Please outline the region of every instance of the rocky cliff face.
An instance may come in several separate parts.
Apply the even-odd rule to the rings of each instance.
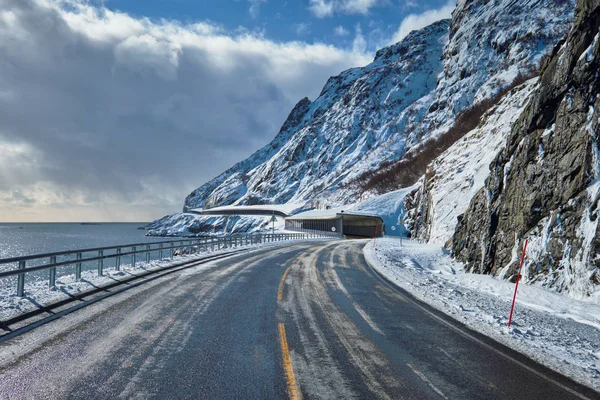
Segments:
[[[555,287],[559,290],[566,289],[574,295],[590,295],[594,284],[600,283],[600,233],[598,229],[598,219],[600,195],[600,164],[598,138],[600,129],[600,0],[579,0],[573,28],[563,41],[557,45],[543,67],[538,88],[518,120],[513,126],[505,148],[490,165],[490,175],[458,223],[453,239],[452,250],[457,258],[466,262],[470,271],[495,274],[507,278],[514,275],[518,266],[518,259],[525,237],[530,240],[524,278]]]
[[[533,91],[537,86],[538,78],[534,78],[516,87],[502,97],[496,105],[483,114],[477,127],[468,133],[428,165],[427,172],[419,181],[418,188],[407,196],[405,200],[407,212],[404,223],[414,237],[434,243],[447,245],[453,234],[457,223],[457,217],[466,211],[473,196],[483,187],[485,179],[489,176],[489,165],[503,148],[510,133],[510,127],[516,121],[528,102]]]

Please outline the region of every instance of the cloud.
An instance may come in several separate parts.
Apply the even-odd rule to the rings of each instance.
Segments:
[[[293,25],[294,30],[298,36],[304,36],[310,33],[311,32],[310,27],[310,23],[301,23],[297,24]]]
[[[449,0],[445,5],[438,9],[434,9],[426,11],[420,14],[411,14],[404,18],[394,36],[390,43],[394,43],[398,42],[408,35],[411,31],[420,29],[442,19],[450,18],[452,12],[456,6],[456,0]]]
[[[13,202],[30,205],[36,203],[36,200],[25,195],[19,190],[13,190],[11,199]]]
[[[357,24],[355,28],[355,37],[353,41],[353,51],[359,53],[365,52],[367,47],[367,43],[362,33],[362,30],[360,24]]]
[[[334,13],[349,14],[359,14],[364,15],[368,14],[370,9],[384,3],[379,0],[310,0],[309,9],[317,18],[324,18],[332,16]]]
[[[249,0],[247,1],[251,4],[249,8],[249,12],[252,18],[256,18],[259,16],[261,3],[265,3],[267,0]]]
[[[334,30],[334,34],[337,36],[343,37],[349,35],[350,32],[342,26],[340,25],[341,26],[337,26]]]
[[[0,0],[0,174],[0,220],[66,220],[73,219],[126,220],[149,220],[181,209],[184,197],[193,189],[221,172],[271,140],[296,102],[304,96],[316,97],[328,77],[350,67],[369,63],[370,57],[358,51],[340,49],[329,45],[270,41],[261,34],[244,31],[229,34],[221,26],[208,22],[182,24],[176,21],[153,21],[112,11],[77,0]],[[33,199],[35,204],[24,202],[24,198]]]

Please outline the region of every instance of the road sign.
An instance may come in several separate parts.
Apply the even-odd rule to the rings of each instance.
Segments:
[[[271,222],[276,222],[276,217],[273,215],[270,221]]]
[[[331,229],[332,232],[335,232],[336,230],[335,226],[334,228],[333,226]]]
[[[395,231],[396,229],[395,225],[394,227],[393,225],[391,228],[392,231]]]

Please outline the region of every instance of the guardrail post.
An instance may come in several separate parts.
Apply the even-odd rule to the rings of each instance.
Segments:
[[[17,290],[17,296],[20,297],[24,297],[25,274],[26,273],[20,273],[19,275],[18,273]],[[20,270],[25,269],[25,261],[19,261],[18,265],[18,269]]]
[[[136,262],[136,247],[134,246],[132,246],[132,268],[135,268]]]
[[[56,267],[53,267],[49,269],[49,288],[51,289],[55,288],[56,274]],[[51,256],[49,262],[51,264],[55,264],[56,262],[56,256]]]
[[[116,270],[118,271],[120,270],[121,258],[122,257],[118,256],[116,258]],[[117,248],[116,254],[121,254],[121,248]]]
[[[98,276],[103,276],[103,259],[101,258],[98,260],[98,264],[97,268]],[[99,250],[98,253],[98,257],[104,257],[103,256],[103,250]]]
[[[81,262],[77,262],[76,265],[75,272],[75,276],[76,280],[81,280],[82,264]],[[82,253],[77,253],[76,258],[77,260],[81,260],[82,258]]]
[[[160,249],[159,251],[159,255],[161,262],[163,258],[163,245],[164,244],[160,243],[159,248]]]
[[[148,245],[150,244],[146,245],[146,264],[149,264],[150,262],[150,245]]]

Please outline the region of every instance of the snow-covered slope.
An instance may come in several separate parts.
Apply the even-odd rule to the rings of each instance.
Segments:
[[[572,21],[574,0],[496,0],[492,1],[460,0],[451,21],[441,21],[410,34],[401,42],[378,51],[373,63],[361,68],[353,68],[329,79],[319,97],[313,102],[305,98],[298,103],[273,141],[250,157],[194,191],[185,200],[184,210],[233,204],[298,203],[309,205],[316,202],[333,206],[343,205],[376,194],[364,191],[352,183],[365,172],[377,171],[382,163],[397,161],[408,152],[418,152],[424,140],[442,135],[453,125],[456,115],[476,102],[492,97],[515,78],[518,72],[535,68],[543,54],[547,53],[567,32]],[[201,224],[210,223],[206,218]]]
[[[385,226],[385,236],[407,236],[409,233],[403,223],[403,218],[406,214],[405,203],[405,197],[417,189],[416,185],[410,187],[401,189],[367,199],[353,206],[350,210],[377,215],[383,219]]]
[[[575,0],[496,0],[490,1],[460,0],[452,15],[449,39],[443,52],[443,72],[434,91],[421,99],[395,118],[398,135],[383,143],[365,161],[377,159],[398,159],[401,155],[396,152],[395,142],[403,142],[408,149],[416,146],[427,138],[440,136],[451,127],[458,113],[476,103],[492,97],[504,87],[509,86],[519,73],[537,68],[541,59],[568,31],[573,19]]]
[[[415,205],[407,214],[406,223],[412,234],[431,243],[445,244],[453,235],[459,216],[466,211],[473,196],[483,187],[485,179],[490,175],[489,165],[506,143],[512,125],[518,118],[528,101],[536,85],[537,77],[514,89],[503,97],[498,105],[489,110],[482,118],[478,127],[467,134],[431,163],[426,174],[419,182],[419,188],[409,195],[406,203]]]
[[[220,236],[228,234],[240,234],[253,233],[271,227],[270,221],[270,217],[252,216],[232,216],[228,218],[219,216],[204,216],[188,213],[177,213],[179,214],[169,215],[157,220],[145,227],[148,231],[147,234],[154,236]],[[280,217],[281,222],[276,225],[279,230],[283,225],[283,221]]]
[[[185,209],[219,205],[293,202],[300,203],[311,201],[330,188],[335,187],[347,176],[358,172],[356,164],[378,145],[386,141],[396,130],[394,120],[396,116],[414,102],[435,88],[438,74],[442,71],[441,58],[450,23],[445,20],[408,35],[402,42],[380,50],[372,63],[362,68],[351,69],[329,79],[318,98],[312,104],[305,98],[295,107],[282,129],[273,142],[213,181],[207,183],[188,196],[185,203]],[[404,151],[402,143],[397,143],[396,153]]]

